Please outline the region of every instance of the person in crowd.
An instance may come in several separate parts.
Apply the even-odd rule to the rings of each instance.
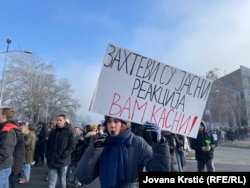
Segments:
[[[13,108],[9,107],[1,107],[0,110],[0,188],[8,188],[13,186],[15,187],[18,182],[18,174],[20,174],[22,169],[22,164],[21,165],[19,164],[21,163],[23,163],[24,157],[24,139],[22,135],[21,131],[17,123],[11,120],[14,118],[15,111]],[[22,143],[23,145],[23,151],[22,148]],[[19,163],[18,158],[21,162]]]
[[[45,161],[45,153],[46,139],[47,135],[48,137],[47,127],[46,123],[42,122],[38,122],[37,125],[39,127],[37,133],[37,140],[35,148],[35,153],[34,158],[35,162],[35,166],[43,166]]]
[[[186,156],[187,154],[190,150],[190,148],[188,140],[186,136],[178,134],[175,134],[176,140],[177,140],[176,155],[177,161],[179,172],[183,172],[185,170],[186,162]]]
[[[73,161],[72,156],[75,150],[75,148],[71,155],[71,164],[68,165],[66,173],[66,178],[67,186],[70,185],[70,178],[72,173],[74,169],[74,166],[72,162]],[[74,131],[74,127],[72,123],[69,123],[66,118],[67,123],[68,122],[68,126],[70,130]],[[76,141],[75,139],[75,143],[78,143]]]
[[[98,124],[97,128],[96,133],[95,139],[98,139],[104,132],[104,128],[102,124]]]
[[[52,129],[49,135],[49,137],[47,142],[46,155],[48,171],[48,188],[55,188],[56,186],[58,176],[59,178],[59,184],[60,188],[66,188],[66,172],[68,167],[71,163],[71,155],[75,148],[75,139],[74,132],[69,128],[69,124],[66,120],[66,115],[64,114],[61,114],[57,115],[57,123],[56,128]]]
[[[18,186],[18,178],[19,178],[22,171],[22,166],[25,159],[25,146],[24,137],[21,131],[21,129],[22,128],[18,127],[20,129],[15,129],[16,133],[16,143],[13,156],[14,156],[14,164],[13,162],[11,173],[9,177],[9,188],[17,188]],[[16,123],[19,126],[18,122],[17,120]],[[15,122],[11,121],[14,123],[15,123]]]
[[[51,131],[51,130],[55,128],[57,123],[56,120],[52,120],[54,121],[50,121],[48,126],[47,129],[47,133],[46,131],[47,134],[45,136],[45,152],[43,153],[46,153],[47,145],[48,138]],[[45,177],[45,181],[48,181],[48,172],[46,172]],[[47,162],[47,159],[46,160]]]
[[[20,125],[22,132],[24,136],[25,144],[25,161],[23,165],[23,171],[21,179],[20,177],[19,183],[28,183],[30,179],[31,168],[31,164],[34,160],[34,156],[36,141],[35,126],[32,124],[28,125],[28,127],[27,127],[25,122],[22,122]]]
[[[88,145],[93,142],[95,140],[97,132],[97,126],[96,124],[92,125],[92,126],[88,124],[88,125],[85,126],[86,130],[86,134],[84,136],[84,141],[86,146],[90,146]]]
[[[236,140],[236,136],[235,129],[232,127],[230,128],[229,129],[226,134],[227,134],[227,136],[228,140],[232,142],[233,144]]]
[[[171,156],[171,172],[179,172],[177,161],[176,154],[177,142],[175,134],[169,131],[162,131],[162,135],[167,139],[169,146],[169,148]]]
[[[224,129],[219,129],[221,137],[220,141],[222,144],[225,140],[225,135],[226,133]]]
[[[74,127],[75,138],[76,144],[75,150],[72,152],[71,159],[72,162],[67,171],[67,185],[70,185],[71,179],[71,174],[73,174],[73,177],[74,187],[81,187],[82,185],[79,181],[75,175],[75,170],[79,161],[81,157],[85,151],[86,147],[84,143],[84,139],[82,131],[80,127]]]
[[[215,129],[212,131],[212,135],[215,143],[215,147],[219,146],[218,145],[218,134],[216,129]]]
[[[206,125],[205,121],[201,120],[200,125],[198,133],[197,138],[190,138],[190,146],[194,151],[195,149],[195,158],[197,161],[197,168],[198,172],[204,172],[205,170],[205,165],[206,167],[208,172],[214,172],[215,170],[214,164],[213,162],[215,145],[213,137],[208,131]]]
[[[129,124],[124,120],[108,116],[105,116],[104,126],[106,134],[104,134],[98,138],[95,142],[91,143],[78,163],[76,171],[76,176],[82,184],[90,184],[95,178],[99,176],[101,187],[129,187],[131,188],[139,186],[138,177],[139,172],[144,170],[148,171],[169,172],[171,171],[171,161],[168,142],[165,139],[161,137],[161,131],[160,127],[152,123],[146,122],[144,126],[152,135],[153,142],[152,143],[152,147],[140,136],[135,135],[131,130]]]
[[[50,121],[48,126],[47,131],[49,132],[56,127],[57,122],[55,121],[57,120],[52,120],[54,121]],[[48,138],[45,139],[48,140]]]

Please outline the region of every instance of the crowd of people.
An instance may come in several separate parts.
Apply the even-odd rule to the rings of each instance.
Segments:
[[[1,180],[0,188],[15,188],[20,184],[29,183],[32,167],[43,166],[47,166],[47,173],[43,175],[48,183],[48,188],[55,188],[57,183],[61,188],[72,187],[81,187],[92,182],[98,176],[102,188],[117,187],[138,187],[138,176],[139,172],[181,172],[185,171],[186,159],[187,154],[192,148],[195,152],[195,158],[197,161],[197,171],[202,172],[206,170],[210,172],[214,172],[213,155],[218,142],[222,136],[214,135],[213,131],[207,130],[205,121],[201,121],[197,138],[191,138],[164,130],[155,124],[150,122],[139,124],[108,116],[105,116],[103,123],[92,125],[88,124],[82,127],[72,125],[67,119],[65,114],[60,114],[52,121],[47,124],[43,122],[39,122],[35,124],[28,124],[24,122],[17,122],[12,120],[15,112],[12,108],[0,108],[0,182]]]
[[[69,185],[73,185],[75,187],[79,187],[83,186],[74,173],[78,162],[82,156],[88,145],[96,140],[99,136],[103,134],[103,127],[101,124],[89,125],[83,126],[85,128],[74,126],[68,122],[65,114],[59,114],[54,121],[50,121],[48,125],[44,122],[40,122],[33,124],[28,124],[25,122],[14,120],[15,109],[8,107],[1,107],[0,112],[0,188],[17,188],[19,184],[28,184],[30,180],[30,176],[32,171],[32,167],[45,166],[47,167],[47,172],[44,176],[49,188],[56,187],[57,179],[59,180],[60,187],[64,188]]]

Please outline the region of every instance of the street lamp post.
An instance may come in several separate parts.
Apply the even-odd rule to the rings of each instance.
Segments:
[[[2,77],[2,81],[0,95],[0,106],[2,106],[2,101],[3,93],[4,81],[5,75],[5,71],[7,59],[9,49],[9,45],[11,42],[11,40],[9,39],[6,40],[7,44],[7,48],[5,56],[5,60],[3,70]]]
[[[22,52],[30,54],[33,52],[29,51],[24,50],[26,51],[15,50],[9,51],[9,46],[11,43],[12,42],[11,39],[7,39],[6,41],[7,45],[7,47],[6,51],[2,52],[0,52],[0,54],[6,53],[5,54],[5,59],[3,69],[2,76],[2,80],[0,94],[0,106],[2,106],[3,92],[5,77],[5,72],[7,61],[8,53],[11,52]]]

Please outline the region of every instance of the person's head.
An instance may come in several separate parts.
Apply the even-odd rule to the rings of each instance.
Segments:
[[[90,124],[86,124],[88,125],[85,125],[84,130],[85,128],[85,133],[87,133],[91,131],[92,131],[92,126]]]
[[[74,127],[74,131],[75,135],[80,136],[82,132],[81,128],[79,127]]]
[[[35,131],[36,129],[35,125],[34,124],[30,124],[29,123],[28,128],[30,131]]]
[[[118,135],[122,132],[123,132],[130,127],[127,124],[127,122],[121,119],[115,118],[109,116],[105,116],[104,126],[106,127],[106,131],[107,131],[109,135],[113,136],[117,136]]]
[[[42,129],[46,129],[47,127],[46,123],[39,121],[41,122],[36,123],[38,124],[36,125]]]
[[[91,127],[92,131],[97,131],[98,125],[97,124],[93,124]]]
[[[103,130],[104,128],[102,124],[98,124],[97,131],[99,133],[103,134]]]
[[[21,131],[24,136],[28,135],[30,131],[24,122],[23,124],[19,124],[19,125],[21,129]]]
[[[57,127],[62,128],[65,126],[66,122],[66,115],[64,114],[61,114],[57,115]]]
[[[205,121],[202,120],[200,123],[199,131],[201,132],[205,131],[206,127],[206,125]]]
[[[1,107],[0,110],[0,123],[3,123],[4,122],[12,119],[15,113],[14,109],[10,107]]]
[[[58,123],[54,120],[52,121],[50,121],[49,126],[50,129],[52,129],[56,127],[56,123]]]

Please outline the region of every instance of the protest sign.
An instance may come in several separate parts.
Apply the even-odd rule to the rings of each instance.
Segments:
[[[98,113],[123,119],[128,121],[142,124],[147,121],[153,122],[159,126],[164,130],[168,130],[172,132],[190,137],[196,137],[208,96],[212,85],[212,81],[158,61],[112,44],[108,44],[101,71],[89,109],[91,111]]]

